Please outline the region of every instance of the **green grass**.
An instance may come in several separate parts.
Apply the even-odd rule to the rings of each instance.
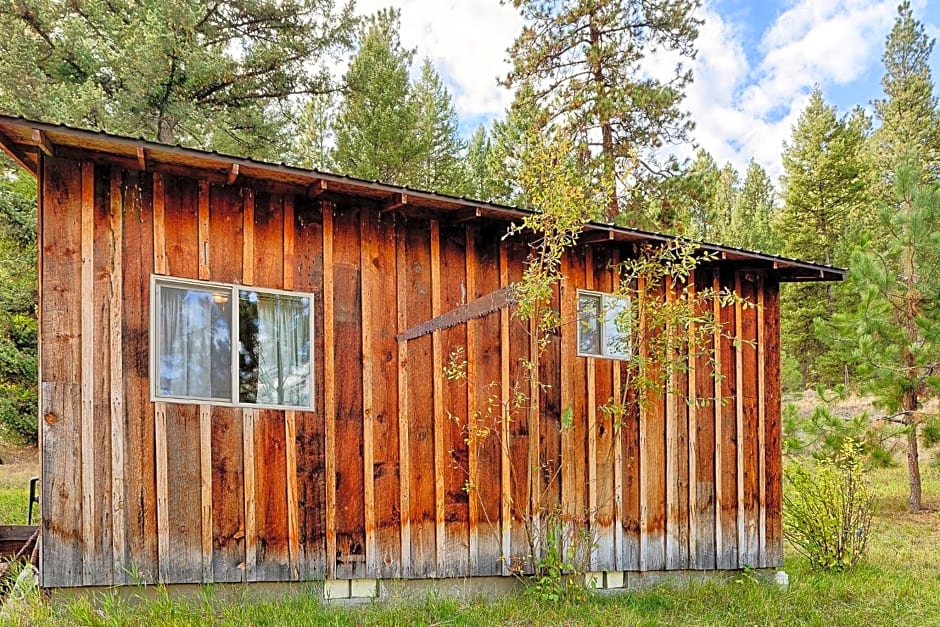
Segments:
[[[7,525],[23,525],[27,524],[30,478],[38,474],[36,464],[31,462],[18,462],[0,465],[0,524]],[[39,514],[38,507],[34,506],[34,523]]]
[[[743,574],[726,583],[707,582],[679,590],[663,587],[644,592],[609,596],[591,595],[550,605],[526,595],[490,601],[459,601],[433,597],[410,603],[375,603],[357,607],[324,606],[312,585],[309,594],[274,600],[254,599],[248,591],[235,600],[208,586],[197,599],[178,600],[157,588],[155,598],[126,600],[114,594],[100,594],[92,600],[66,600],[51,604],[34,597],[28,608],[6,619],[13,624],[64,625],[436,625],[733,625],[940,625],[940,474],[925,465],[924,488],[926,512],[914,515],[905,511],[907,485],[904,467],[872,471],[871,478],[877,494],[875,526],[869,553],[857,568],[845,573],[827,574],[810,571],[805,560],[788,551],[785,566],[790,575],[790,587],[785,590]]]

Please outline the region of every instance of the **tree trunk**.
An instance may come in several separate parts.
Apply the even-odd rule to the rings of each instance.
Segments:
[[[910,426],[910,430],[907,437],[908,441],[908,451],[907,456],[909,476],[909,485],[910,489],[908,503],[908,510],[914,512],[921,511],[921,479],[919,467],[918,438],[918,425],[914,421]]]
[[[607,222],[613,223],[620,212],[619,202],[617,192],[617,182],[612,123],[607,101],[608,95],[608,89],[607,80],[598,54],[590,63],[598,101],[598,120],[601,131],[602,142],[601,153],[601,165],[605,184],[609,186],[608,191],[609,195],[605,218]],[[590,20],[589,33],[590,44],[595,48],[600,45],[601,34],[594,22],[594,17],[592,13]],[[640,224],[630,224],[636,227],[643,226]]]

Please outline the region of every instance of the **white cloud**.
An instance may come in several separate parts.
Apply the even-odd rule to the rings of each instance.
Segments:
[[[788,138],[814,84],[819,84],[825,94],[827,86],[846,84],[858,79],[879,61],[884,39],[892,24],[896,9],[895,0],[840,0],[833,2],[814,0],[797,0],[780,13],[763,35],[756,53],[758,60],[755,68],[746,67],[742,40],[738,31],[707,4],[702,14],[706,21],[700,32],[698,57],[693,66],[697,81],[688,92],[687,104],[697,125],[695,136],[698,144],[710,152],[720,164],[729,160],[741,172],[752,157],[775,179],[782,173],[781,154],[783,142]],[[724,72],[720,80],[712,76]]]
[[[706,23],[701,27],[696,60],[691,63],[696,80],[688,90],[685,105],[698,126],[693,133],[695,144],[708,150],[720,165],[728,160],[742,173],[753,156],[775,180],[780,175],[782,143],[788,138],[814,84],[819,84],[823,90],[854,83],[878,66],[884,41],[896,14],[897,0],[779,0],[778,13],[754,49],[747,49],[744,34],[748,26],[733,19],[747,19],[750,10],[731,17],[720,15],[718,0],[706,0],[699,13]],[[458,114],[463,122],[502,116],[512,95],[495,81],[509,71],[506,51],[522,28],[522,22],[515,10],[494,0],[357,0],[358,12],[368,14],[391,4],[401,9],[401,38],[404,46],[416,48],[418,59],[429,57],[453,93]],[[926,0],[914,0],[915,15],[922,15],[932,35],[940,18],[928,8]],[[651,60],[648,69],[653,73],[670,71],[675,57]],[[681,156],[692,156],[693,145],[676,147]],[[877,85],[866,86],[871,98],[877,97]]]
[[[417,60],[429,57],[453,94],[458,115],[463,120],[501,116],[511,100],[511,93],[496,84],[497,78],[505,75],[509,70],[506,51],[521,30],[522,20],[511,6],[501,4],[494,0],[399,0],[391,4],[388,0],[358,0],[357,9],[362,14],[368,14],[392,4],[401,9],[401,39],[404,46],[417,49]]]

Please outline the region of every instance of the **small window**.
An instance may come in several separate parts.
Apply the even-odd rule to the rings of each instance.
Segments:
[[[577,301],[578,325],[578,354],[584,356],[593,356],[620,359],[628,359],[630,353],[629,338],[629,297],[595,292],[578,291]]]
[[[313,386],[311,295],[153,277],[152,346],[153,400],[162,400],[258,406],[309,408],[313,406]]]

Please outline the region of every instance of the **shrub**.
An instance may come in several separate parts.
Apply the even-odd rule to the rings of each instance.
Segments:
[[[861,445],[846,437],[837,456],[818,460],[813,468],[802,462],[793,462],[785,469],[785,486],[783,500],[783,515],[784,535],[797,551],[806,557],[814,569],[841,571],[853,567],[866,551],[871,528],[873,495],[863,475]]]

